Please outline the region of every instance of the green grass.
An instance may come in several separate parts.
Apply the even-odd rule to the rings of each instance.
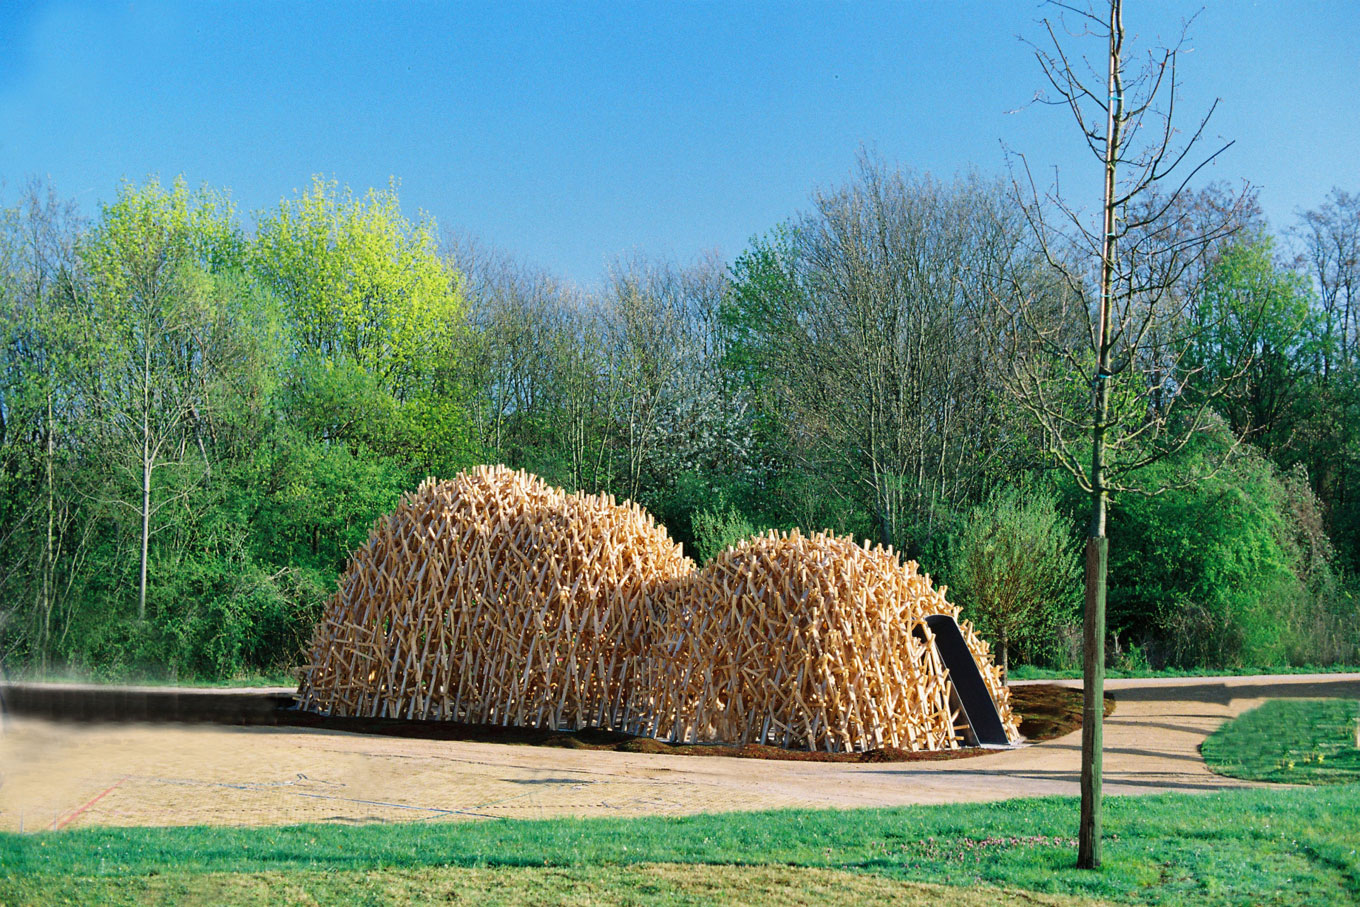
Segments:
[[[151,903],[233,905],[313,904],[346,907],[358,904],[393,905],[459,902],[481,905],[699,905],[722,904],[763,905],[895,904],[925,907],[981,907],[1010,902],[1081,906],[1098,902],[1055,895],[1041,896],[983,886],[972,890],[890,879],[868,873],[783,866],[727,866],[684,864],[644,864],[633,866],[494,868],[431,867],[413,870],[309,871],[246,873],[169,874],[116,880],[47,879],[35,903],[138,905]]]
[[[1360,665],[1302,665],[1298,666],[1260,666],[1221,668],[1202,668],[1180,669],[1176,668],[1121,670],[1107,666],[1106,677],[1114,679],[1137,679],[1156,678],[1261,676],[1312,674],[1360,673]],[[1008,672],[1007,679],[1012,680],[1048,680],[1081,679],[1083,673],[1080,668],[1057,670],[1027,665],[1016,665]]]
[[[1342,784],[1360,781],[1360,751],[1357,747],[1357,724],[1360,720],[1360,702],[1348,699],[1326,700],[1272,700],[1242,715],[1215,731],[1202,745],[1202,755],[1210,768],[1221,774],[1244,779],[1302,784]]]
[[[0,676],[0,680],[18,683],[61,683],[118,686],[168,687],[218,689],[223,688],[298,687],[298,679],[290,673],[265,674],[248,674],[222,679],[206,679],[124,676],[107,676],[96,674],[81,674],[66,672],[19,672]]]
[[[1107,799],[1105,867],[1097,873],[1074,870],[1077,805],[1071,797],[1015,800],[998,803],[845,811],[786,811],[673,818],[597,819],[357,826],[319,825],[250,829],[213,827],[85,830],[0,837],[0,903],[50,902],[67,897],[97,902],[143,891],[148,899],[209,903],[216,899],[209,889],[226,883],[272,886],[275,897],[290,900],[280,887],[326,878],[361,902],[367,885],[396,884],[409,876],[452,884],[464,876],[451,870],[525,870],[521,886],[539,884],[543,872],[569,870],[580,878],[583,902],[646,902],[646,868],[668,863],[696,884],[707,878],[728,878],[731,898],[750,903],[802,903],[745,889],[745,879],[761,876],[754,867],[783,867],[785,881],[813,870],[866,875],[890,882],[919,882],[973,888],[1009,888],[1050,895],[1162,904],[1334,904],[1360,901],[1360,784],[1331,787],[1234,790],[1202,795],[1175,794]],[[266,879],[247,884],[242,872]],[[529,894],[506,903],[535,902]],[[752,867],[734,873],[720,867]]]

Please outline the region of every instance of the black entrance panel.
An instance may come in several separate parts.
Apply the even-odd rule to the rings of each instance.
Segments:
[[[1010,744],[997,708],[955,619],[949,615],[937,614],[924,618],[933,635],[936,648],[947,670],[960,702],[964,716],[979,744],[1005,746]]]

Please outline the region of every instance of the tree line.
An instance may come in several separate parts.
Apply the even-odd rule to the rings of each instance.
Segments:
[[[1064,406],[1090,393],[1079,374],[1080,327],[1064,314],[1085,304],[1062,275],[1080,250],[1042,247],[1011,182],[974,174],[943,180],[865,158],[846,182],[813,193],[807,209],[756,238],[731,262],[711,255],[688,263],[625,255],[588,289],[401,211],[396,186],[357,194],[324,179],[244,224],[225,193],[154,181],[126,185],[89,221],[50,187],[33,182],[0,210],[0,660],[5,670],[212,678],[293,667],[346,559],[378,517],[426,475],[446,476],[481,461],[526,468],[561,486],[639,500],[701,561],[759,529],[824,527],[893,546],[944,583],[1011,661],[1072,668],[1079,657],[1081,490],[1062,467]],[[1278,237],[1271,233],[1250,193],[1214,184],[1177,197],[1171,224],[1216,223],[1191,263],[1164,276],[1178,316],[1144,325],[1180,340],[1177,379],[1140,377],[1140,393],[1110,401],[1135,427],[1158,420],[1174,398],[1197,418],[1185,443],[1150,460],[1160,494],[1117,494],[1112,501],[1108,650],[1115,666],[1219,666],[1360,661],[1356,582],[1360,556],[1360,196],[1337,190]],[[1154,450],[1156,432],[1131,432],[1128,457]],[[1225,391],[1196,401],[1199,386]]]

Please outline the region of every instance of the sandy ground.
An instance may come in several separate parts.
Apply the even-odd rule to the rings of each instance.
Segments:
[[[443,821],[490,818],[675,814],[795,807],[822,808],[975,801],[1078,792],[1080,734],[954,761],[874,764],[804,763],[587,751],[517,745],[401,739],[311,729],[135,724],[84,724],[9,717],[0,733],[0,831],[31,831],[100,825],[279,824],[306,822]],[[1117,709],[1105,724],[1105,791],[1110,794],[1206,791],[1244,784],[1209,773],[1198,753],[1199,743],[1222,722],[1270,698],[1360,698],[1360,674],[1197,679],[1112,680]]]

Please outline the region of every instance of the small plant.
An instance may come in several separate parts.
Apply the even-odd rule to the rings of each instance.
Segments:
[[[1148,673],[1151,669],[1147,655],[1143,647],[1132,643],[1125,649],[1120,649],[1116,634],[1114,657],[1110,666],[1113,670],[1124,673]]]
[[[755,528],[735,507],[719,505],[717,510],[702,510],[694,514],[692,522],[696,560],[701,564],[706,563],[722,551],[755,534]]]

